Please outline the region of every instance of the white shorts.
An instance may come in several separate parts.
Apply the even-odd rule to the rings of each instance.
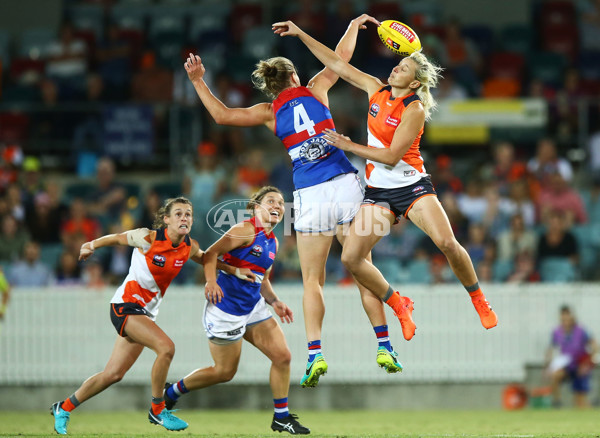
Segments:
[[[296,231],[310,233],[333,231],[337,226],[351,221],[359,210],[364,196],[363,189],[358,176],[353,173],[346,173],[335,177],[325,182],[312,186],[300,189],[294,192],[294,227]]]
[[[247,327],[264,321],[272,317],[271,313],[267,307],[265,300],[261,297],[249,314],[239,316],[226,313],[213,304],[207,301],[205,305],[203,319],[204,326],[208,339],[212,342],[219,344],[226,344],[240,340],[244,336]]]

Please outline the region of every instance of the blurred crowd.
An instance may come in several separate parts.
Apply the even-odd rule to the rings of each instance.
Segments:
[[[531,1],[530,23],[516,23],[499,30],[442,17],[442,0],[375,2],[342,0],[328,3],[306,0],[268,7],[259,2],[165,0],[152,2],[131,0],[65,1],[64,20],[59,28],[24,30],[19,39],[0,33],[0,151],[0,265],[14,286],[69,285],[103,286],[120,282],[129,268],[129,248],[105,249],[83,265],[77,259],[80,245],[93,237],[151,224],[154,213],[166,197],[183,194],[193,201],[196,222],[191,233],[205,248],[218,237],[206,224],[206,214],[215,203],[246,196],[265,183],[277,185],[291,202],[293,190],[289,160],[279,142],[264,129],[234,129],[215,125],[201,107],[181,65],[189,52],[200,54],[207,69],[206,79],[214,94],[232,108],[266,100],[250,88],[250,74],[257,60],[274,55],[288,56],[298,67],[303,83],[322,67],[295,39],[273,37],[269,23],[281,18],[291,19],[312,35],[333,48],[352,18],[365,11],[379,19],[398,18],[412,26],[421,38],[426,53],[446,69],[436,93],[436,99],[538,97],[548,101],[549,119],[545,132],[533,139],[497,138],[473,152],[422,144],[426,165],[457,236],[471,256],[481,281],[516,282],[597,280],[600,275],[594,268],[600,258],[600,127],[597,102],[600,91],[600,1]],[[101,110],[104,104],[151,104],[155,137],[172,137],[165,104],[198,112],[202,136],[191,143],[194,118],[184,116],[180,141],[189,143],[188,154],[174,173],[168,166],[146,167],[104,154]],[[455,281],[443,256],[416,226],[403,219],[374,249],[374,261],[391,281],[437,283]],[[337,130],[365,144],[365,96],[341,83],[332,88],[330,103]],[[360,36],[352,63],[383,79],[398,60],[381,44],[373,28]],[[279,232],[281,247],[273,276],[295,282],[301,279],[294,235]],[[340,247],[333,248],[328,267],[328,280],[345,284],[350,281],[338,258]],[[203,273],[188,264],[178,279],[181,284],[201,282]],[[86,156],[89,178],[75,181],[72,176],[82,162]],[[34,104],[31,111],[18,109],[21,103]],[[587,144],[576,143],[584,134]]]

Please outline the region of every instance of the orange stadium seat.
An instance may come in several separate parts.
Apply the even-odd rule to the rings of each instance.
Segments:
[[[506,98],[515,97],[519,95],[522,86],[518,80],[511,78],[491,78],[484,81],[482,95],[485,98]]]

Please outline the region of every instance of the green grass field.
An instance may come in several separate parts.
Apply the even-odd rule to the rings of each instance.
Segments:
[[[492,411],[302,411],[298,412],[301,422],[312,429],[311,436],[318,437],[518,437],[578,437],[600,437],[600,412],[596,410],[583,411],[563,410],[527,410],[514,412]],[[189,422],[190,427],[182,432],[170,432],[174,437],[286,437],[270,430],[271,412],[261,411],[184,411],[179,411],[179,416]],[[81,437],[122,437],[165,436],[168,431],[148,423],[145,412],[87,412],[82,409],[73,414],[69,426],[69,435]],[[57,437],[53,430],[53,417],[47,412],[0,412],[0,437],[34,436],[39,437]]]

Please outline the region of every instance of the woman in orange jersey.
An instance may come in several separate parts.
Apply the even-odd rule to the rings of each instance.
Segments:
[[[104,370],[88,378],[73,395],[52,405],[51,412],[55,419],[54,429],[59,434],[66,434],[71,411],[82,403],[120,380],[136,361],[145,347],[152,349],[157,356],[151,371],[152,402],[148,417],[152,424],[162,425],[168,430],[184,430],[188,425],[165,408],[163,393],[166,378],[175,350],[173,342],[155,322],[160,304],[170,283],[189,259],[202,264],[204,254],[197,242],[189,237],[193,221],[192,203],[185,198],[179,197],[166,201],[156,214],[153,230],[142,228],[118,234],[110,234],[82,244],[79,260],[87,260],[99,247],[119,245],[134,247],[129,273],[123,283],[117,290],[110,303],[110,316],[118,335],[113,351]],[[219,262],[219,268],[243,279],[253,280],[254,276],[250,270],[237,268]]]
[[[416,52],[400,61],[390,74],[387,85],[378,79],[355,68],[301,30],[291,21],[274,23],[273,32],[282,36],[297,36],[325,66],[331,69],[346,81],[368,93],[369,98],[368,127],[368,146],[353,143],[350,139],[331,130],[326,130],[326,137],[329,143],[343,150],[351,152],[366,159],[366,177],[368,185],[361,210],[355,217],[343,249],[342,260],[358,281],[390,305],[400,320],[405,338],[409,340],[414,335],[415,327],[412,317],[413,302],[407,297],[402,297],[393,290],[377,268],[367,261],[366,256],[394,222],[404,215],[425,232],[445,255],[455,274],[469,293],[483,325],[487,330],[497,325],[497,318],[479,287],[478,280],[469,255],[455,238],[446,214],[437,197],[419,151],[419,145],[425,124],[437,104],[429,92],[437,83],[441,69],[429,62],[424,54]]]

